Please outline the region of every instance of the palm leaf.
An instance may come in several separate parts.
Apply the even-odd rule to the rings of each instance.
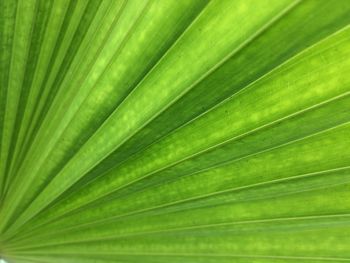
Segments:
[[[1,0],[0,5],[0,104],[0,256],[9,262],[196,262],[339,262],[350,261],[350,74],[350,2],[334,0],[259,0],[165,0]]]

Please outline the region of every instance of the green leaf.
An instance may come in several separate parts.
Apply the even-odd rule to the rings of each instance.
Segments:
[[[199,262],[339,262],[350,261],[350,109],[350,5],[347,1],[329,0],[260,0],[170,0],[166,1],[146,0],[2,0],[0,6],[0,125],[0,257],[9,262]]]

